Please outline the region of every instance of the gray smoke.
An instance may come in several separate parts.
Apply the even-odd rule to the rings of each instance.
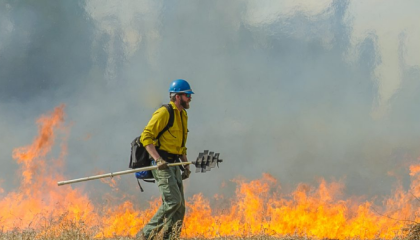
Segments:
[[[347,193],[370,196],[388,194],[396,181],[395,175],[402,177],[404,185],[408,185],[407,166],[420,156],[419,137],[420,73],[418,57],[412,60],[412,52],[418,52],[418,32],[397,21],[388,27],[395,30],[395,42],[385,42],[383,32],[373,24],[368,33],[357,30],[358,23],[371,23],[361,14],[366,7],[349,1],[325,1],[315,6],[287,1],[187,1],[175,2],[141,1],[108,2],[98,1],[24,1],[20,3],[2,0],[0,4],[0,126],[1,186],[7,192],[16,186],[15,173],[18,167],[11,157],[12,149],[29,144],[37,133],[35,119],[62,103],[66,104],[67,123],[72,125],[64,173],[69,179],[96,174],[98,170],[109,172],[127,169],[130,141],[139,135],[155,109],[169,100],[167,90],[172,79],[185,78],[195,91],[189,112],[189,129],[188,150],[190,161],[206,148],[218,152],[225,161],[220,168],[205,174],[194,174],[186,184],[187,197],[200,191],[209,197],[220,191],[221,184],[240,175],[254,180],[267,171],[284,185],[292,187],[301,182],[316,184],[319,177],[329,180],[343,179]],[[120,192],[139,196],[134,175],[120,178]],[[86,188],[96,197],[110,190],[98,181],[73,186]],[[401,14],[394,13],[398,19],[411,12],[411,6],[391,2],[392,8],[400,8]],[[138,197],[145,200],[158,193],[155,185],[145,184],[146,192]],[[388,59],[394,59],[396,64],[387,68]],[[395,59],[388,55],[394,48]],[[398,78],[388,79],[395,71]]]

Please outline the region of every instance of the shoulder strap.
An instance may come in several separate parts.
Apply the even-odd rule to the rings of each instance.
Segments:
[[[168,123],[164,129],[158,134],[157,138],[159,141],[159,139],[162,135],[165,132],[171,127],[173,126],[174,118],[174,111],[171,104],[166,104],[161,106],[164,106],[166,108],[169,113],[170,116],[169,119]],[[159,144],[160,146],[160,143]]]
[[[184,142],[185,139],[184,138],[185,134],[184,129],[184,124],[182,116],[182,111],[180,115],[181,117],[182,131],[182,143],[181,147],[184,147],[185,145],[185,140]]]

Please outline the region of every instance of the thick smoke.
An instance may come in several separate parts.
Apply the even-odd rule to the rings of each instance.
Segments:
[[[156,107],[168,101],[167,89],[171,81],[178,78],[188,79],[195,91],[189,112],[189,129],[188,150],[191,161],[203,149],[217,150],[225,161],[220,169],[201,175],[195,173],[187,183],[187,196],[200,191],[210,196],[219,191],[222,183],[238,176],[254,179],[266,171],[279,179],[282,185],[291,187],[300,182],[312,183],[322,176],[327,180],[341,179],[347,184],[347,194],[379,195],[388,193],[398,178],[406,175],[406,165],[420,157],[419,137],[420,72],[418,59],[410,56],[420,47],[410,39],[419,37],[418,29],[407,27],[402,20],[390,25],[396,41],[388,44],[383,29],[374,24],[364,32],[360,31],[361,22],[370,25],[363,6],[349,1],[324,1],[315,6],[287,1],[192,1],[170,2],[144,1],[107,2],[99,1],[51,1],[18,3],[14,1],[0,1],[0,130],[3,137],[0,146],[2,189],[13,189],[13,174],[17,167],[11,157],[12,148],[29,144],[36,133],[35,118],[62,103],[66,104],[67,122],[71,127],[65,173],[70,178],[92,175],[101,170],[109,172],[127,169],[129,144],[142,130]],[[134,176],[125,176],[120,179],[123,192],[137,194]],[[397,8],[402,11],[395,17],[401,20],[414,6],[399,5],[377,10],[379,14]],[[101,193],[108,190],[98,181],[81,185]],[[140,196],[146,199],[158,193],[154,185],[146,185],[146,193]],[[384,69],[382,64],[391,62],[390,57],[397,63]],[[399,79],[388,79],[389,74]]]

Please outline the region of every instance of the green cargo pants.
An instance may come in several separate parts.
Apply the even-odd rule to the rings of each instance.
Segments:
[[[181,173],[178,166],[174,166],[164,170],[153,170],[152,172],[158,186],[162,199],[162,204],[158,210],[149,222],[143,229],[143,234],[146,239],[149,238],[150,234],[157,234],[163,227],[164,233],[164,238],[167,239],[177,237],[180,231],[172,231],[174,226],[181,228],[185,213],[185,203]],[[171,236],[172,233],[175,236]]]

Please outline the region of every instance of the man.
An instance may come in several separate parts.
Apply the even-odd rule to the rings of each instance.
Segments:
[[[146,149],[152,159],[152,163],[157,165],[159,169],[151,171],[157,183],[162,199],[162,204],[156,213],[150,221],[137,235],[141,239],[153,238],[163,227],[164,239],[175,238],[179,235],[180,231],[172,231],[174,226],[180,229],[185,213],[185,203],[182,180],[188,178],[190,173],[189,165],[184,165],[185,170],[181,175],[179,166],[168,167],[167,164],[172,163],[180,159],[187,163],[186,149],[185,144],[187,139],[188,119],[187,114],[185,109],[189,109],[189,106],[193,92],[188,82],[182,79],[179,79],[172,82],[169,89],[170,97],[170,104],[174,111],[174,121],[173,126],[163,133],[159,139],[156,139],[159,133],[167,125],[170,116],[168,110],[164,107],[159,108],[154,114],[142,133],[140,141]]]

